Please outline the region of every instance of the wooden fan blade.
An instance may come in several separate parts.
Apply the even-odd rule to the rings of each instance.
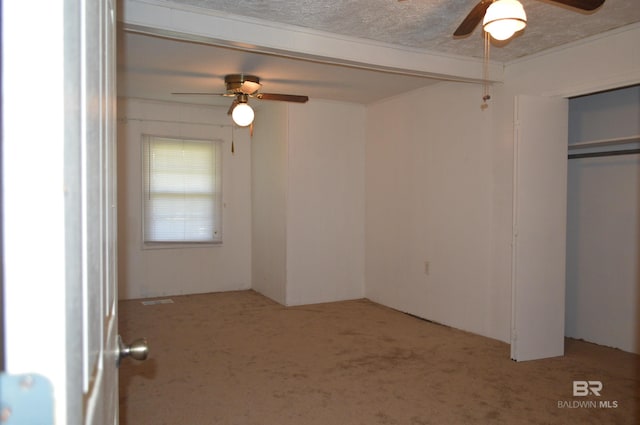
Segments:
[[[553,3],[557,3],[569,6],[574,8],[583,10],[588,11],[592,11],[598,8],[604,4],[605,0],[549,0]]]
[[[263,100],[271,100],[292,102],[303,103],[307,102],[309,100],[308,96],[298,95],[279,94],[269,93],[259,93],[253,96]]]
[[[218,96],[234,96],[234,94],[222,93],[214,93],[194,92],[173,92],[170,94],[175,95],[199,95]]]
[[[493,1],[494,0],[481,0],[469,13],[462,22],[456,30],[453,35],[455,37],[465,37],[471,34],[478,25],[482,20],[484,16],[486,11]]]

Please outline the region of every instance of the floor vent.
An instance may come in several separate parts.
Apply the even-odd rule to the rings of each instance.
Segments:
[[[163,299],[159,300],[152,300],[142,301],[141,304],[147,306],[151,305],[166,304],[172,304],[175,302],[171,299]]]

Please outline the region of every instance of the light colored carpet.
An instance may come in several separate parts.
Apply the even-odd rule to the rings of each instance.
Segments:
[[[639,356],[589,343],[567,339],[565,357],[518,363],[510,361],[508,344],[421,320],[365,300],[360,300],[286,308],[252,291],[222,293],[173,297],[174,304],[143,306],[138,299],[120,302],[120,332],[126,342],[145,335],[150,342],[150,358],[145,362],[124,361],[120,371],[120,423],[124,425],[159,424],[202,425],[297,425],[406,424],[410,425],[505,424],[640,424],[640,391]],[[573,380],[595,380],[603,382],[601,396],[573,397]]]

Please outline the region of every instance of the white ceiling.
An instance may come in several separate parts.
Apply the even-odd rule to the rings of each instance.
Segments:
[[[119,95],[142,98],[213,104],[231,104],[231,99],[212,96],[174,96],[172,92],[197,92],[224,93],[224,76],[228,74],[241,73],[259,76],[263,85],[261,92],[307,95],[311,98],[331,99],[365,104],[437,82],[429,78],[393,74],[282,57],[196,43],[168,39],[139,34],[123,33],[119,41],[119,54],[118,91]]]
[[[263,80],[262,92],[302,94],[315,98],[367,103],[437,82],[426,77],[402,75],[335,65],[228,48],[120,31],[118,42],[118,94],[124,96],[216,104],[228,104],[229,98],[170,95],[175,91],[222,92],[224,75],[232,73],[256,74]],[[454,39],[451,34],[479,0],[173,0],[158,2],[197,11],[221,13],[280,24],[286,28],[293,25],[331,34],[352,37],[444,54],[480,58],[483,53],[483,40],[481,28],[477,28],[471,36],[463,39]],[[502,45],[491,45],[491,60],[506,62],[640,21],[640,0],[606,0],[604,5],[593,13],[579,12],[546,0],[520,0],[527,13],[528,25],[522,33]]]

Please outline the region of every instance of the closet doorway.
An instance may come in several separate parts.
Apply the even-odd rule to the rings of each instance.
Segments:
[[[640,353],[640,201],[640,85],[613,90],[569,99],[569,135],[567,189],[567,226],[565,332],[566,336],[621,349],[629,352]]]

